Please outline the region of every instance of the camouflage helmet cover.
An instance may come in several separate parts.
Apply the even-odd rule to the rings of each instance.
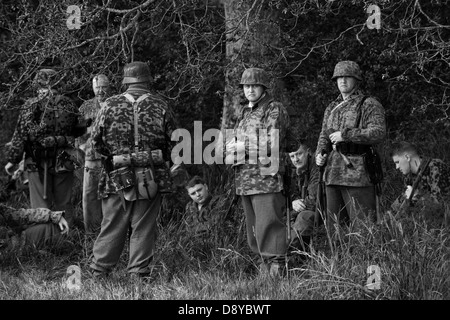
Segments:
[[[249,68],[245,70],[244,71],[242,75],[240,85],[261,85],[265,87],[266,88],[270,88],[269,82],[270,83],[269,77],[266,71],[260,68]]]
[[[147,82],[151,81],[152,78],[150,74],[150,70],[147,64],[143,62],[137,61],[126,64],[124,67],[124,77],[122,83],[123,84],[127,84]]]
[[[332,78],[332,80],[334,80],[338,77],[345,77],[343,76],[353,77],[361,81],[363,80],[361,70],[359,66],[356,62],[352,61],[341,61],[336,64]]]
[[[43,69],[39,70],[35,77],[33,81],[36,86],[44,88],[50,86],[54,85],[55,81],[55,77],[58,73],[53,69]]]

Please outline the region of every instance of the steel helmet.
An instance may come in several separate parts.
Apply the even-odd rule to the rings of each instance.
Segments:
[[[126,64],[124,67],[124,74],[122,84],[127,84],[147,82],[151,81],[152,78],[150,74],[150,70],[147,64],[143,62],[137,61]]]
[[[243,72],[241,80],[240,85],[261,85],[265,87],[266,88],[270,88],[269,82],[270,84],[269,77],[267,73],[267,72],[260,68],[248,68]]]
[[[356,62],[352,61],[341,61],[336,64],[332,78],[332,80],[334,80],[338,77],[345,77],[343,76],[353,77],[361,81],[363,80],[361,70],[359,66]]]
[[[57,74],[57,72],[53,69],[43,69],[39,70],[34,79],[34,84],[39,87],[44,88],[48,87],[49,86],[53,86],[55,82],[55,78]]]

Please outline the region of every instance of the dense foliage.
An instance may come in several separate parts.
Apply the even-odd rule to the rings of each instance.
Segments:
[[[387,176],[382,204],[385,209],[401,189],[400,175],[396,174],[389,156],[392,141],[405,139],[417,144],[427,154],[450,162],[449,90],[450,86],[450,1],[446,0],[293,0],[139,0],[2,0],[0,6],[0,148],[11,139],[20,105],[36,93],[31,82],[37,70],[46,67],[56,68],[63,91],[79,104],[92,97],[91,80],[96,73],[105,73],[110,77],[117,92],[121,92],[122,69],[125,63],[136,60],[148,61],[154,80],[151,88],[167,98],[175,111],[180,127],[193,131],[194,121],[202,121],[202,131],[231,124],[233,113],[222,110],[238,108],[243,98],[238,86],[241,72],[250,65],[264,67],[273,77],[273,94],[287,106],[292,122],[300,128],[302,138],[314,149],[325,108],[338,94],[335,84],[330,79],[337,60],[356,60],[364,72],[364,88],[379,99],[387,112],[388,139],[381,149]],[[246,281],[247,269],[254,269],[247,252],[241,208],[232,202],[229,173],[223,166],[191,165],[188,171],[204,175],[213,192],[223,194],[223,211],[234,211],[234,225],[217,250],[217,243],[199,244],[182,232],[179,219],[187,195],[182,192],[163,203],[163,216],[159,252],[168,279],[161,279],[161,288],[169,283],[173,291],[148,293],[147,298],[223,297],[224,293],[214,291],[217,277],[231,280],[226,295],[247,298],[359,298],[367,296],[360,288],[364,281],[366,262],[373,259],[384,265],[390,275],[380,296],[384,298],[448,298],[448,245],[441,238],[413,220],[411,230],[404,232],[400,224],[385,223],[381,229],[371,229],[351,247],[358,252],[330,259],[320,252],[313,255],[310,279],[295,276],[299,288],[278,291],[279,287],[266,288],[271,283]],[[75,240],[81,227],[72,236],[70,263],[87,263],[89,243],[81,248],[82,236]],[[29,297],[30,293],[21,291],[27,281],[11,278],[5,297]],[[13,274],[21,267],[25,275],[33,275],[34,263],[17,266],[22,263],[12,253],[5,262]],[[381,11],[380,29],[369,29],[366,21],[373,13],[366,13],[370,5],[377,5]],[[27,204],[26,193],[17,190],[10,199],[3,185],[0,196],[17,206]],[[75,186],[74,202],[81,217],[80,181]],[[84,292],[82,298],[110,298],[93,286],[93,295]],[[66,12],[73,4],[80,9],[80,28],[72,28],[77,21],[73,11]],[[50,260],[63,275],[68,261]],[[196,275],[204,268],[219,270],[217,274]],[[46,298],[63,297],[67,293],[54,290]],[[180,283],[189,286],[186,292],[178,292]],[[5,166],[6,162],[3,151],[0,155],[0,165]],[[8,180],[2,169],[0,177],[4,183]],[[34,254],[22,258],[33,263]],[[424,241],[416,242],[419,235]],[[211,291],[197,290],[201,287]]]
[[[380,99],[386,109],[392,138],[419,138],[424,141],[420,134],[435,135],[441,130],[448,132],[448,115],[449,59],[450,12],[448,1],[379,0],[349,1],[217,1],[195,0],[169,1],[156,0],[138,1],[25,0],[21,1],[2,1],[0,13],[4,18],[1,26],[0,105],[3,110],[18,106],[28,97],[34,94],[30,84],[37,69],[51,66],[58,70],[66,92],[80,103],[92,96],[90,81],[95,73],[102,72],[113,78],[116,89],[120,91],[121,70],[124,64],[132,60],[149,61],[154,77],[154,88],[171,100],[180,120],[180,126],[191,129],[194,120],[203,120],[205,129],[219,126],[226,80],[235,87],[239,79],[225,79],[226,70],[237,64],[240,72],[249,64],[263,66],[282,82],[284,92],[275,92],[301,120],[307,137],[312,141],[316,137],[324,108],[336,95],[335,86],[329,80],[336,62],[342,59],[355,59],[365,72],[366,88]],[[370,4],[377,4],[381,11],[381,29],[369,29],[365,23],[369,15],[366,10]],[[66,10],[71,4],[80,7],[80,29],[68,29],[74,15]],[[225,52],[228,43],[242,43],[240,53]],[[233,15],[225,15],[223,3],[234,6]],[[11,122],[7,121],[6,132],[2,139],[8,139],[11,132]],[[417,126],[418,121],[423,121],[425,125]],[[253,48],[256,41],[258,53]]]

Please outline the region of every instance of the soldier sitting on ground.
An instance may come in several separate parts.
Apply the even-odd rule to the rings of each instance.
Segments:
[[[216,208],[219,197],[217,196],[213,196],[209,193],[209,189],[204,180],[199,176],[195,176],[189,180],[185,187],[189,195],[192,200],[187,203],[185,210],[185,222],[187,231],[195,236],[203,236],[214,235],[214,230],[221,220],[221,216]]]
[[[64,217],[65,211],[52,211],[46,208],[26,209],[17,209],[1,204],[0,207],[0,248],[4,248],[9,247],[14,249],[18,246],[29,245],[41,249],[46,246],[57,243],[63,234],[67,234],[69,230],[69,225]]]

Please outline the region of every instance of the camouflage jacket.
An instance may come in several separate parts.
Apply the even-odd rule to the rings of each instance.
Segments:
[[[304,185],[306,189],[305,203],[307,211],[308,210],[314,211],[316,206],[316,202],[319,179],[319,170],[316,164],[313,156],[311,154],[309,162],[309,165],[307,169],[303,171],[296,170],[296,168],[292,166],[291,173],[291,201],[302,199],[302,189]]]
[[[9,209],[2,211],[0,217],[2,221],[2,225],[6,225],[16,231],[20,231],[25,229],[29,226],[35,224],[46,223],[51,222],[57,224],[64,215],[64,211],[52,211],[46,208],[36,208],[34,209],[19,209],[15,210]]]
[[[413,202],[425,197],[430,197],[435,203],[448,202],[450,199],[450,167],[440,159],[431,159],[428,165],[423,172],[417,187],[415,194],[418,196],[413,197]],[[404,178],[405,186],[412,185],[417,177],[415,174],[410,174]],[[426,159],[421,158],[421,163],[425,163]]]
[[[118,94],[107,99],[97,115],[96,119],[92,126],[91,135],[93,149],[105,157],[111,157],[115,155],[127,154],[134,151],[134,117],[132,104],[125,98],[124,94]],[[171,160],[171,150],[174,144],[171,140],[172,133],[175,129],[175,119],[171,110],[165,101],[159,95],[151,94],[146,99],[139,103],[139,126],[138,130],[139,136],[139,151],[145,151],[158,149],[162,151],[163,158],[166,162]],[[116,188],[113,182],[110,178],[107,168],[104,166],[100,175],[99,190],[99,197],[105,197],[109,194],[117,194]],[[138,90],[127,90],[136,100],[142,95],[150,91],[147,90],[138,89]],[[155,179],[158,184],[158,171],[165,169],[160,168],[155,164],[156,177]],[[166,163],[163,161],[161,165],[165,167]]]
[[[102,103],[98,102],[97,98],[95,96],[94,98],[86,101],[82,104],[79,110],[80,114],[80,121],[85,120],[92,119],[92,121],[95,121],[97,114],[101,107]],[[85,155],[85,160],[91,160],[89,161],[97,160],[101,159],[101,155],[93,150],[91,142],[90,133],[91,128],[89,127],[86,133],[81,136],[77,138],[76,143],[77,147],[83,146]]]
[[[285,139],[287,131],[289,127],[289,117],[285,108],[281,103],[273,101],[272,97],[266,92],[265,96],[252,108],[247,105],[243,110],[234,128],[235,132],[243,132],[251,135],[255,134],[258,135],[258,142],[257,151],[258,160],[256,164],[249,163],[248,159],[250,156],[249,148],[246,147],[246,160],[244,164],[235,165],[235,180],[236,194],[241,195],[246,195],[270,193],[279,192],[283,190],[283,183],[285,147],[286,143]],[[275,161],[279,162],[275,165],[271,162],[267,164],[262,164],[260,160],[262,156],[269,155],[271,148],[269,141],[265,142],[261,137],[259,133],[261,129],[267,129],[268,136],[271,129],[278,130],[279,135],[278,146],[279,157]],[[262,152],[261,147],[267,146],[266,152]],[[269,174],[264,174],[263,170],[273,171]],[[274,168],[275,170],[269,169]]]
[[[326,150],[328,156],[324,176],[324,180],[327,185],[336,185],[362,187],[372,185],[367,174],[362,155],[348,155],[348,158],[355,168],[347,168],[343,159],[340,153],[333,149],[329,137],[330,132],[341,131],[344,142],[351,142],[357,144],[370,145],[379,144],[384,140],[386,135],[385,112],[383,107],[374,97],[367,97],[361,107],[360,122],[357,128],[357,110],[359,103],[364,96],[361,90],[356,90],[348,99],[344,101],[341,95],[326,108],[316,151],[316,155],[322,150]]]
[[[20,113],[14,134],[11,140],[11,145],[7,153],[8,161],[12,163],[17,164],[22,160],[24,151],[26,158],[31,157],[36,161],[42,160],[44,154],[35,152],[43,148],[41,142],[45,138],[50,137],[61,136],[67,145],[60,148],[48,148],[52,151],[47,153],[47,160],[55,161],[57,155],[61,149],[68,147],[74,148],[74,139],[78,134],[77,129],[79,112],[75,104],[71,99],[64,96],[56,94],[50,94],[43,97],[32,98],[26,101]]]
[[[218,196],[211,197],[211,195],[206,199],[205,203],[199,211],[198,204],[192,200],[186,204],[185,213],[185,221],[186,227],[189,233],[193,233],[195,235],[201,235],[206,234],[212,231],[214,227],[218,225],[221,221],[221,217],[217,209]]]

